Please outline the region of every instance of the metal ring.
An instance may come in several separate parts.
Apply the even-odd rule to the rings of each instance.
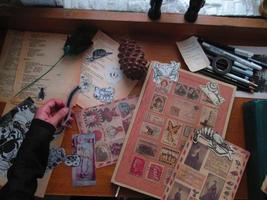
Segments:
[[[214,57],[212,60],[212,67],[214,72],[220,75],[225,75],[225,74],[230,72],[232,68],[232,64],[231,60],[228,59],[228,58],[220,56],[216,56],[218,57]],[[223,70],[219,68],[220,64],[218,63],[222,61],[225,62],[226,62],[226,68]]]

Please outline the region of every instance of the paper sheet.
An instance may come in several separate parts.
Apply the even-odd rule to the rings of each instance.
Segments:
[[[21,49],[22,51],[24,33],[19,31],[17,31],[9,30],[6,35],[6,37],[2,48],[0,60],[0,101],[4,102],[10,100],[12,96],[13,92],[13,87],[15,80],[16,73],[19,61],[20,55]]]
[[[13,94],[14,95],[22,88],[41,75],[57,62],[59,58],[63,55],[63,47],[67,36],[63,34],[46,33],[28,32],[24,32],[23,45],[21,50],[17,68]],[[65,56],[61,62],[56,65],[56,67],[35,84],[23,92],[18,96],[11,99],[15,102],[19,102],[29,96],[33,98],[36,103],[40,104],[51,98],[55,98],[66,99],[69,93],[79,82],[81,56]],[[41,94],[43,90],[44,95]]]
[[[81,70],[81,75],[84,78],[81,78],[81,82],[85,79],[87,80],[89,85],[88,89],[79,94],[77,100],[77,104],[82,107],[86,108],[98,105],[105,103],[98,100],[94,97],[95,87],[102,88],[109,88],[109,87],[114,89],[114,96],[113,100],[121,99],[127,97],[138,81],[133,81],[127,78],[120,69],[120,66],[118,62],[118,51],[119,43],[118,43],[102,32],[98,31],[93,40],[94,44],[85,54],[82,65]],[[108,52],[112,52],[112,54],[106,56],[95,60],[91,62],[87,60],[92,56],[92,52],[97,49],[104,49]]]
[[[181,54],[186,64],[191,72],[195,72],[205,68],[210,65],[209,59],[208,58],[197,40],[198,39],[194,36],[191,37],[183,41],[178,42],[176,43]]]

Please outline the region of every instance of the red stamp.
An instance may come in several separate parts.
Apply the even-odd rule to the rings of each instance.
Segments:
[[[145,160],[141,158],[137,157],[134,157],[133,161],[131,166],[130,173],[135,176],[142,176],[143,174],[145,164]]]
[[[151,163],[149,168],[147,178],[155,181],[159,181],[163,172],[163,167],[155,164]]]

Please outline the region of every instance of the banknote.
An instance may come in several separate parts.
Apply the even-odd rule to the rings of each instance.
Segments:
[[[73,135],[72,141],[73,149],[73,153],[76,155],[80,156],[80,162],[79,166],[75,167],[72,168],[72,182],[73,186],[77,187],[78,186],[84,186],[95,185],[96,183],[96,179],[95,158],[94,148],[95,140],[95,135],[93,134],[76,134],[78,135]]]

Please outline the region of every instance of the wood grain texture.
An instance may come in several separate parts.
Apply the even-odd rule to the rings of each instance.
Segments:
[[[215,17],[200,16],[195,24],[185,23],[182,15],[174,14],[163,14],[161,20],[153,23],[148,19],[146,14],[142,13],[105,12],[99,11],[67,10],[56,8],[0,8],[0,27],[2,30],[0,36],[0,41],[3,41],[4,32],[8,28],[23,30],[70,33],[73,29],[81,24],[86,24],[93,25],[101,29],[119,41],[120,39],[128,38],[136,40],[142,47],[148,60],[157,60],[161,62],[168,62],[171,60],[180,61],[182,64],[182,68],[187,69],[176,46],[175,41],[179,41],[193,35],[203,36],[211,40],[228,44],[254,45],[267,46],[267,21],[263,19],[239,18]],[[52,195],[110,196],[114,196],[117,187],[110,183],[111,178],[115,165],[97,169],[97,185],[90,187],[80,187],[76,188],[72,187],[71,178],[71,168],[61,165],[54,170],[50,181],[46,193]],[[244,148],[245,147],[244,140],[242,104],[250,99],[235,98],[233,108],[228,127],[226,137],[229,141]],[[66,153],[71,153],[71,138],[73,134],[77,134],[78,130],[74,121],[73,127],[65,132],[64,140],[62,146],[66,149]],[[237,192],[236,199],[247,199],[247,192],[246,175],[245,173]],[[121,189],[120,194],[123,196],[142,197],[143,195],[137,193],[126,189]],[[139,94],[143,84],[139,83],[130,94]],[[0,111],[1,113],[5,103],[0,103]]]

